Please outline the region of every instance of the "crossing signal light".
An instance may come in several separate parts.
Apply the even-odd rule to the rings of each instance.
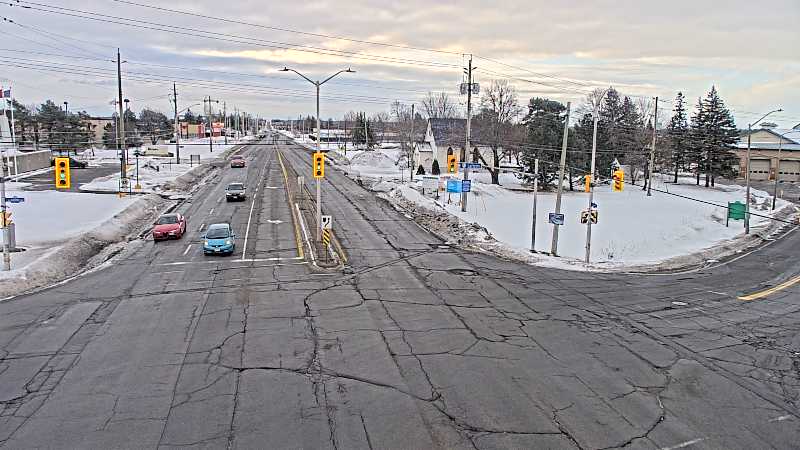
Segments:
[[[8,226],[14,222],[11,220],[12,212],[10,211],[3,211],[0,215],[0,227],[4,228]]]
[[[448,172],[451,173],[456,173],[457,171],[457,159],[455,155],[448,155],[447,160],[448,168]]]
[[[325,158],[324,153],[320,152],[313,153],[313,174],[314,178],[319,179],[324,178],[325,162]]]
[[[624,171],[620,170],[616,170],[613,174],[613,192],[622,192],[624,187]]]
[[[66,157],[55,157],[55,184],[57,189],[69,189],[71,181],[70,176],[70,158]]]

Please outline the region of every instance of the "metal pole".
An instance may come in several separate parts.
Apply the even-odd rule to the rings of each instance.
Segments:
[[[563,191],[563,181],[565,173],[566,157],[567,145],[568,139],[569,119],[571,103],[567,101],[566,110],[565,123],[562,141],[562,149],[560,161],[559,175],[557,181],[557,193],[555,211],[556,215],[561,213],[561,203]],[[557,256],[559,225],[553,225],[551,252],[552,256]]]
[[[750,207],[750,180],[751,148],[751,144],[752,124],[748,124],[748,137],[747,141],[746,164],[746,190],[745,201],[745,234],[750,234],[750,223],[749,219]]]
[[[224,142],[227,146],[228,142],[227,130],[228,126],[228,118],[226,110],[226,102],[223,102],[223,128],[225,136]]]
[[[212,103],[211,96],[208,96],[208,116],[207,114],[208,119],[207,119],[209,130],[209,148],[211,153],[213,153],[213,128],[211,116],[212,110]]]
[[[589,178],[590,182],[589,209],[590,213],[593,207],[594,183],[595,166],[597,142],[598,114],[597,109],[595,109],[594,118],[592,147],[591,166]],[[587,229],[585,249],[585,262],[589,263],[590,259],[591,243],[591,229],[592,223],[591,214],[587,221]]]
[[[127,178],[127,150],[125,134],[124,114],[123,107],[123,96],[121,74],[121,58],[119,48],[117,53],[118,97],[118,112],[119,116],[118,131],[120,145],[121,159],[121,175],[120,173],[121,180]]]
[[[318,178],[316,185],[316,214],[317,232],[319,240],[322,241],[321,214],[321,179]],[[320,110],[319,106],[320,84],[318,80],[315,84],[316,88],[316,113],[317,135],[317,152],[321,152],[320,131],[320,121],[319,116]]]
[[[415,105],[416,104],[412,103],[411,108],[411,130],[410,139],[411,143],[410,160],[410,181],[413,181],[413,176],[416,169],[414,162],[415,127]]]
[[[651,196],[651,190],[653,179],[654,166],[655,150],[657,130],[658,115],[658,95],[655,98],[655,107],[653,125],[653,133],[651,150],[649,163],[648,168],[647,196]]]
[[[530,252],[536,252],[535,248],[536,238],[537,207],[538,189],[539,160],[537,157],[534,162],[534,191],[532,219],[531,234],[531,243]]]
[[[11,104],[10,108],[11,112],[11,134],[12,146],[14,149],[14,156],[13,154],[14,162],[14,176],[18,175],[18,164],[17,155],[19,152],[17,148],[15,136],[15,127],[14,110],[13,87],[9,86],[12,91]]]
[[[175,114],[174,118],[175,136],[176,144],[175,146],[176,164],[180,164],[180,129],[178,109],[177,100],[177,96],[176,85],[177,84],[173,83],[173,97]]]
[[[4,271],[11,271],[10,251],[9,247],[10,243],[10,230],[8,225],[6,222],[6,215],[7,207],[6,203],[5,168],[5,163],[0,157],[0,209],[3,216],[2,218],[3,232],[3,255]]]
[[[465,138],[465,147],[462,158],[463,163],[468,161],[468,155],[470,151],[471,135],[471,102],[472,80],[472,59],[471,55],[468,64],[467,105],[466,127]],[[467,212],[467,194],[462,188],[461,197],[461,208],[462,212]],[[463,180],[469,180],[469,168],[465,167]]]

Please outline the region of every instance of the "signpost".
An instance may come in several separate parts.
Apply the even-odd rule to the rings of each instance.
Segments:
[[[729,219],[738,220],[744,220],[746,216],[746,205],[739,201],[734,202],[729,202],[727,208],[726,227],[729,226]]]
[[[26,200],[24,198],[16,196],[12,196],[14,197],[10,197],[6,198],[6,201],[10,203],[22,203]]]
[[[564,225],[565,221],[565,216],[564,214],[556,213],[549,213],[549,223],[553,224],[554,225]]]
[[[422,181],[422,192],[424,196],[426,190],[434,191],[438,190],[439,176],[424,175]]]
[[[598,212],[595,208],[590,210],[582,210],[580,216],[581,224],[588,224],[590,220],[592,224],[598,224]]]
[[[324,230],[331,230],[332,228],[332,216],[328,215],[322,215],[321,218],[321,228]]]
[[[462,182],[459,180],[453,179],[447,180],[447,182],[446,189],[448,193],[461,193],[462,191]]]
[[[478,170],[482,168],[482,167],[481,163],[465,162],[459,162],[459,167],[463,169]]]

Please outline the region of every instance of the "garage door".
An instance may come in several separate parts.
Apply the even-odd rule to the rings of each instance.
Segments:
[[[752,159],[751,162],[750,174],[751,180],[761,181],[768,180],[770,171],[770,159]]]
[[[781,160],[780,167],[780,180],[785,181],[791,181],[793,182],[800,181],[800,161],[794,160]]]

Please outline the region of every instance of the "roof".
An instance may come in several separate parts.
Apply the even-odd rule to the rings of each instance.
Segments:
[[[432,133],[437,146],[453,146],[464,147],[466,136],[465,126],[466,128],[466,119],[455,119],[431,118],[429,121]]]
[[[433,152],[433,149],[431,144],[427,142],[419,142],[415,144],[415,147],[416,151],[421,152]]]
[[[207,230],[216,229],[220,229],[224,228],[226,229],[230,228],[230,225],[227,223],[218,223],[216,224],[212,224],[208,226]]]
[[[750,134],[752,135],[756,133],[765,132],[775,136],[780,141],[789,141],[782,144],[782,148],[790,148],[795,145],[800,145],[800,129],[761,128],[751,130]],[[759,142],[751,140],[751,148],[758,144],[762,145],[762,148],[778,147],[778,142]],[[748,132],[745,131],[740,134],[740,138],[737,146],[746,148]]]

